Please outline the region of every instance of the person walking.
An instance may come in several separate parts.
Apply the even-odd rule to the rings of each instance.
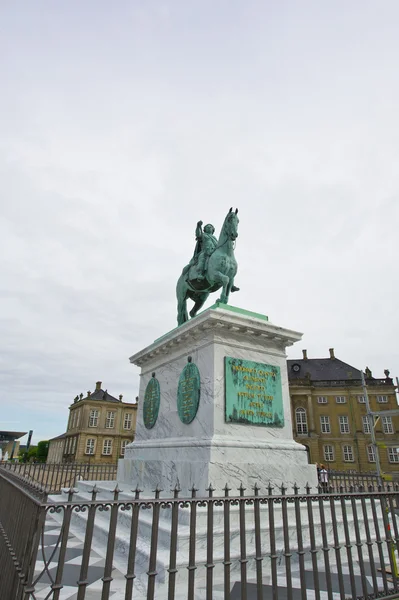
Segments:
[[[326,492],[328,491],[328,472],[324,465],[321,465],[320,471],[319,474],[319,481],[321,485],[323,491]]]

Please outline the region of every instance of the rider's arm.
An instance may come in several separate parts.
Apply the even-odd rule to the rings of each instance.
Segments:
[[[197,224],[196,231],[196,239],[198,240],[202,239],[202,226],[203,222],[201,221],[200,220]]]

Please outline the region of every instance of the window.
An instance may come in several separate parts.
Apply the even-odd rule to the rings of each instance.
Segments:
[[[111,455],[112,453],[112,439],[105,439],[103,443],[103,455]]]
[[[388,459],[390,463],[397,463],[399,462],[399,458],[398,449],[396,448],[388,448]]]
[[[348,416],[339,416],[339,420],[340,432],[345,434],[346,433],[350,433]]]
[[[325,396],[318,396],[317,398],[317,402],[320,404],[327,404],[328,402],[327,397]]]
[[[348,445],[344,445],[343,448],[343,458],[345,462],[352,462],[354,461],[353,450],[352,446]]]
[[[300,434],[305,434],[308,432],[307,423],[307,419],[306,412],[304,408],[297,408],[295,412],[296,416],[297,433]]]
[[[89,427],[97,427],[98,425],[98,417],[99,411],[95,409],[94,409],[90,411],[89,423]]]
[[[358,395],[357,398],[359,403],[360,403],[364,404],[365,402],[365,396],[363,395]]]
[[[388,402],[388,398],[387,395],[377,395],[377,403],[386,403]]]
[[[371,463],[375,463],[376,461],[375,447],[373,445],[369,445],[367,448],[368,460]]]
[[[391,416],[382,416],[383,432],[386,434],[393,434],[394,432],[393,427],[392,420]]]
[[[132,414],[130,413],[125,413],[124,418],[124,428],[125,430],[129,430],[131,429],[132,421]]]
[[[115,418],[115,412],[113,411],[108,411],[107,414],[105,426],[107,428],[114,428]]]
[[[122,440],[121,445],[121,450],[120,452],[121,456],[124,456],[125,454],[126,445],[129,443],[129,440]]]
[[[336,403],[337,403],[341,404],[346,403],[346,396],[337,396],[335,397]]]
[[[325,445],[324,448],[324,459],[329,462],[334,461],[334,449],[332,445]]]
[[[85,453],[90,455],[94,455],[95,445],[95,439],[93,438],[88,438],[86,442],[86,449]]]
[[[321,427],[321,432],[324,433],[331,433],[330,421],[330,417],[328,416],[322,416],[320,417]]]
[[[363,430],[363,431],[365,434],[369,434],[371,431],[370,425],[370,421],[368,415],[364,415],[366,416],[362,416]]]

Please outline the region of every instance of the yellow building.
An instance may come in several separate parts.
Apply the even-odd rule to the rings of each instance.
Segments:
[[[370,424],[367,414],[364,394],[361,382],[361,371],[335,357],[334,349],[330,349],[330,358],[308,359],[307,350],[303,350],[303,359],[288,360],[288,372],[294,432],[295,440],[306,446],[310,463],[323,463],[333,470],[352,470],[360,472],[375,471],[376,465],[375,448],[371,445]],[[379,454],[382,471],[386,473],[399,472],[399,416],[386,415],[382,413],[375,426],[376,440],[379,446]],[[365,376],[371,411],[397,410],[398,406],[393,381],[386,369],[384,378],[374,378],[370,370],[366,367]]]
[[[125,448],[127,444],[133,441],[136,427],[137,411],[137,404],[123,402],[121,394],[118,399],[101,389],[101,382],[97,382],[95,392],[88,392],[85,398],[82,394],[74,399],[73,403],[69,408],[70,412],[67,430],[64,434],[50,440],[47,462],[90,462],[98,464],[105,463],[116,463],[118,459],[124,456]]]

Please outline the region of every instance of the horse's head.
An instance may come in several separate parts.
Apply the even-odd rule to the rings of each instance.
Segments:
[[[232,208],[230,208],[229,212],[226,217],[223,226],[223,230],[228,239],[234,241],[238,236],[238,225],[239,221],[238,216],[238,209],[236,209],[234,213]]]

